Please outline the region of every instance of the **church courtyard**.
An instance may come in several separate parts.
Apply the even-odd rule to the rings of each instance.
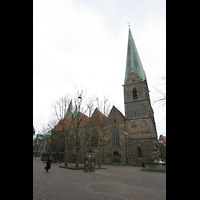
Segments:
[[[64,163],[57,163],[51,164],[51,168],[47,173],[44,169],[45,163],[39,160],[33,160],[33,199],[36,200],[47,200],[45,199],[52,200],[94,200],[100,200],[104,199],[109,200],[166,200],[166,173],[150,172],[141,171],[141,167],[124,166],[106,165],[102,165],[102,168],[108,168],[101,170],[99,169],[94,172],[85,172],[82,170],[72,170],[58,167],[61,165],[64,165]],[[69,162],[69,166],[74,166],[75,164]],[[80,166],[84,166],[81,163]]]

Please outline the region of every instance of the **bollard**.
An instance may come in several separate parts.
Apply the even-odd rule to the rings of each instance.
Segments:
[[[95,172],[95,158],[94,153],[91,153],[91,157],[90,166],[90,172]]]
[[[88,153],[86,150],[84,158],[84,172],[89,172],[89,160]]]

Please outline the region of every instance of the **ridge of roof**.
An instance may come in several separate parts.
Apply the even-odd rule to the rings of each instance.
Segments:
[[[63,127],[61,126],[64,126],[66,129],[69,128],[70,125],[72,121],[72,118],[67,118],[60,120],[56,126],[55,129],[55,131],[61,131]],[[79,127],[83,127],[84,126],[88,123],[89,119],[89,117],[81,112],[78,112],[76,116],[77,117],[79,113],[80,115],[83,119],[81,120],[80,125]],[[63,122],[63,125],[62,124]],[[73,128],[73,125],[72,126]]]
[[[102,112],[98,110],[100,114],[100,116],[102,120],[106,120],[107,118],[107,116],[102,113]]]
[[[124,120],[125,118],[125,116],[120,112],[122,111],[120,111],[114,106],[113,106],[120,114],[123,118]]]
[[[101,120],[107,119],[107,115],[106,117],[98,108],[96,108],[93,113],[92,116],[93,116],[95,112],[98,112],[100,116]]]

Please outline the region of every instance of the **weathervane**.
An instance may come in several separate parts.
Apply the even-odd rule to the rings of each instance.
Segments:
[[[130,22],[127,22],[127,23],[130,29]]]

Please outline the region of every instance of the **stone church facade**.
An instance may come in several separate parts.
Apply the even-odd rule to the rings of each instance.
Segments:
[[[128,44],[125,75],[123,89],[124,87],[124,95],[125,117],[114,105],[112,108],[107,118],[96,108],[91,118],[86,117],[87,121],[95,119],[92,128],[90,138],[91,144],[86,143],[81,149],[79,153],[79,162],[83,162],[85,151],[93,152],[98,158],[99,152],[99,141],[100,139],[96,133],[101,130],[101,124],[105,119],[105,130],[107,133],[101,142],[103,145],[101,148],[101,159],[102,163],[118,163],[132,165],[141,165],[142,159],[146,162],[158,162],[159,156],[159,146],[156,129],[153,110],[151,106],[147,81],[145,72],[142,65],[136,46],[134,42],[130,28],[129,29]],[[72,144],[72,148],[68,148],[68,153],[69,161],[74,162],[76,151]],[[52,154],[53,158],[60,154],[59,160],[63,160],[63,156],[64,152],[57,151]]]

